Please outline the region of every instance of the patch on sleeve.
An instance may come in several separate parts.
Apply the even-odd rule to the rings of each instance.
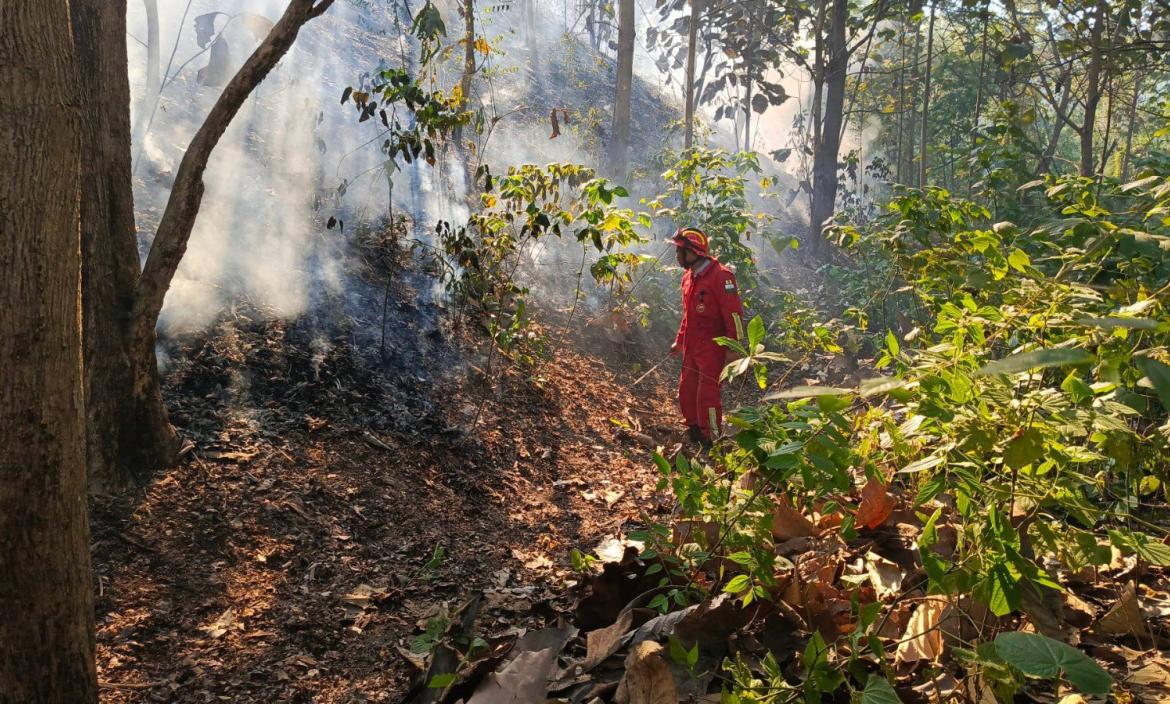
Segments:
[[[725,280],[724,286],[725,292],[730,293],[736,293],[736,288],[734,280],[730,278]]]

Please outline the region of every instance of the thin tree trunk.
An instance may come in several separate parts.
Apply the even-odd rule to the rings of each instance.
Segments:
[[[901,57],[898,75],[897,131],[896,149],[894,158],[895,182],[904,184],[902,167],[903,161],[904,107],[906,102],[906,56],[905,31],[898,33],[898,41]],[[903,20],[903,30],[905,30],[905,14]]]
[[[460,85],[462,105],[466,106],[470,98],[470,94],[472,78],[475,72],[475,13],[474,0],[463,0],[463,12],[465,21],[464,44],[464,56],[463,71],[461,76]]]
[[[1135,73],[1133,91],[1129,107],[1128,118],[1128,123],[1124,151],[1122,159],[1120,178],[1124,182],[1128,180],[1132,153],[1133,136],[1136,122],[1137,106],[1140,94],[1142,79],[1142,73]]]
[[[291,0],[286,10],[265,39],[229,82],[191,142],[180,163],[168,202],[161,219],[142,273],[137,282],[129,330],[131,362],[136,394],[143,395],[152,384],[151,375],[158,373],[154,350],[154,332],[165,296],[184,253],[204,194],[203,174],[215,146],[246,99],[291,47],[303,25],[326,11],[335,0]]]
[[[1082,176],[1092,176],[1096,173],[1094,146],[1096,115],[1101,96],[1101,72],[1103,60],[1102,40],[1107,10],[1106,0],[1097,0],[1094,23],[1090,35],[1090,59],[1086,74],[1087,87],[1086,92],[1083,124],[1080,131],[1080,171]]]
[[[94,626],[86,497],[84,408],[80,296],[81,274],[80,228],[81,140],[79,125],[82,107],[75,90],[79,67],[70,31],[69,5],[66,1],[6,0],[0,4],[0,88],[6,98],[0,103],[0,162],[6,166],[0,184],[0,361],[3,377],[0,393],[0,697],[6,703],[97,704],[97,687],[94,659]]]
[[[906,111],[907,119],[907,136],[905,173],[907,185],[916,185],[917,171],[914,167],[914,157],[917,150],[916,138],[918,131],[917,117],[918,113],[912,106],[917,103],[917,88],[920,78],[918,64],[921,47],[921,26],[915,21],[914,32],[914,39],[912,47],[910,79],[909,84],[910,88]],[[910,10],[911,18],[921,10],[921,5],[915,2]]]
[[[530,74],[532,80],[537,86],[541,86],[539,48],[537,31],[535,25],[535,0],[525,0],[526,41],[527,45]]]
[[[691,8],[686,65],[685,107],[684,126],[684,150],[690,150],[693,144],[694,122],[696,57],[697,39],[702,0],[690,0]]]
[[[929,139],[929,114],[931,93],[932,69],[932,59],[935,18],[935,3],[932,1],[928,25],[924,89],[923,95],[921,145],[921,150],[918,181],[921,188],[925,188],[928,184],[927,179]]]
[[[1060,137],[1067,122],[1068,107],[1071,101],[1072,87],[1071,63],[1062,74],[1060,81],[1063,87],[1061,96],[1057,105],[1054,106],[1054,123],[1051,135],[1037,167],[1037,173],[1045,173],[1050,169],[1059,144]]]
[[[634,0],[619,0],[618,8],[619,22],[617,68],[613,121],[613,140],[611,144],[610,171],[616,178],[625,178],[627,168],[631,125],[630,112],[633,59],[635,39],[635,14]]]
[[[983,4],[981,12],[983,21],[981,35],[980,65],[978,75],[976,99],[973,118],[971,144],[973,148],[977,138],[983,102],[983,90],[986,73],[988,33],[990,14],[988,1]]]
[[[1107,79],[1105,95],[1107,99],[1106,106],[1106,116],[1101,149],[1100,168],[1100,172],[1104,175],[1107,168],[1110,153],[1116,144],[1115,140],[1111,141],[1110,137],[1113,126],[1114,99],[1113,92],[1114,81],[1111,76]]]
[[[813,189],[812,206],[810,210],[810,250],[814,257],[823,257],[827,252],[827,242],[822,235],[823,224],[833,215],[838,185],[837,181],[838,161],[848,65],[848,52],[846,42],[846,24],[848,17],[848,0],[832,0],[832,6],[827,45],[827,58],[824,84],[825,90],[824,121],[820,132],[820,140],[814,152]]]
[[[749,72],[745,78],[746,97],[745,102],[744,143],[743,151],[751,151],[752,147],[751,131],[752,95],[753,82]]]
[[[161,87],[161,55],[160,24],[157,0],[143,0],[147,24],[146,42],[147,58],[147,74],[135,116],[133,135],[135,144],[141,144],[144,140],[148,124],[153,115]]]

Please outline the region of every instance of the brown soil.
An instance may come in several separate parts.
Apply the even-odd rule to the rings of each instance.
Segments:
[[[630,365],[602,363],[565,348],[554,353],[552,361],[526,375],[515,367],[449,369],[418,376],[381,371],[353,361],[344,345],[294,344],[309,339],[295,325],[230,320],[204,339],[189,341],[166,380],[176,421],[196,446],[180,465],[156,477],[139,497],[94,502],[94,561],[97,601],[98,664],[104,702],[387,702],[399,700],[416,671],[406,654],[421,622],[442,602],[453,605],[481,590],[487,598],[477,626],[484,636],[546,624],[567,609],[571,548],[589,549],[648,510],[662,510],[650,450],[611,418],[667,444],[676,431],[669,374],[663,369],[632,390]]]

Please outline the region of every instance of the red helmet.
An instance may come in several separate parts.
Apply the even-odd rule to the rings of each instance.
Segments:
[[[702,231],[696,228],[685,227],[677,229],[671,238],[672,242],[678,247],[688,249],[703,257],[709,257],[708,237]]]

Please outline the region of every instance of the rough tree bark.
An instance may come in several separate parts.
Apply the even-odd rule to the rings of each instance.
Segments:
[[[698,31],[702,0],[690,0],[691,7],[685,77],[684,149],[689,151],[693,144],[694,124],[696,55]]]
[[[334,0],[291,0],[286,10],[264,40],[229,82],[192,140],[178,168],[173,187],[142,272],[137,282],[129,329],[130,361],[136,395],[148,393],[157,369],[154,347],[154,332],[166,293],[186,249],[205,189],[202,178],[212,151],[247,98],[291,47],[303,25],[322,14],[333,4]]]
[[[820,131],[820,138],[814,149],[812,204],[810,210],[810,226],[809,249],[811,255],[820,258],[827,254],[828,244],[822,234],[823,225],[832,215],[835,205],[838,183],[838,161],[846,85],[846,76],[848,64],[848,49],[846,43],[846,31],[848,0],[832,0],[832,6],[826,50],[827,60],[825,64],[823,120]]]
[[[0,5],[0,88],[6,98],[0,102],[0,162],[6,165],[0,184],[0,368],[0,537],[0,700],[25,703],[97,703],[88,527],[85,488],[85,447],[80,314],[80,106],[75,87],[79,69],[70,32],[69,6],[66,0],[5,0]]]
[[[610,155],[610,171],[616,178],[624,178],[627,170],[631,126],[630,121],[630,110],[633,60],[635,37],[635,25],[634,0],[618,0],[619,29],[615,97],[613,119],[613,136]]]
[[[145,369],[150,381],[135,393],[128,346],[128,326],[139,269],[131,174],[130,94],[126,50],[126,0],[70,0],[74,39],[80,64],[85,67],[77,83],[85,109],[82,122],[83,157],[82,162],[82,289],[87,420],[87,465],[91,493],[118,493],[174,459],[181,442],[168,420],[155,365]]]

